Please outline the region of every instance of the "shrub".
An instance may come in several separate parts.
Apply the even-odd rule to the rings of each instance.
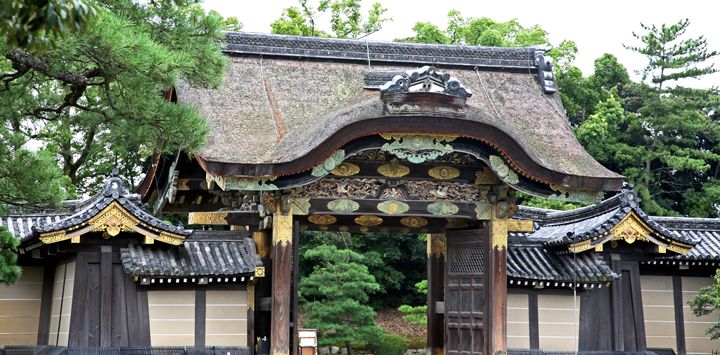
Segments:
[[[375,355],[404,355],[408,348],[408,344],[406,340],[402,337],[398,335],[390,334],[382,334],[379,338],[379,340],[375,347]]]

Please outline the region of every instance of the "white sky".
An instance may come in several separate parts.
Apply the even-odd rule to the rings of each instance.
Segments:
[[[549,1],[505,0],[486,1],[480,0],[386,0],[381,2],[388,10],[387,15],[394,20],[385,24],[382,30],[367,38],[378,40],[391,40],[412,35],[411,29],[417,21],[427,21],[445,28],[448,10],[458,9],[464,17],[489,17],[498,21],[506,21],[515,18],[526,27],[536,24],[546,30],[552,43],[556,44],[565,39],[576,41],[579,49],[576,64],[586,76],[592,73],[594,60],[604,53],[612,53],[627,67],[631,74],[645,65],[644,57],[625,49],[622,44],[636,44],[631,32],[641,32],[640,23],[651,24],[673,23],[684,18],[690,19],[691,23],[688,34],[693,36],[704,35],[707,39],[710,49],[720,50],[720,25],[718,21],[720,3],[715,0],[686,0],[682,1],[656,0],[606,0],[600,1],[562,0]],[[270,32],[270,23],[280,16],[284,8],[298,5],[297,0],[267,0],[261,1],[223,0],[205,0],[203,7],[214,10],[227,17],[236,16],[244,25],[243,30],[253,32]],[[715,73],[699,81],[683,83],[692,86],[720,86],[720,73]],[[329,17],[327,13],[317,21],[321,30],[329,27]],[[364,5],[368,6],[376,0],[363,0]],[[715,66],[720,68],[720,58],[715,58]]]

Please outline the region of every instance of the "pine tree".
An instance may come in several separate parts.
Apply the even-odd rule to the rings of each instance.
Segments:
[[[645,149],[641,169],[630,176],[637,185],[647,212],[658,214],[676,214],[686,209],[685,195],[702,190],[703,185],[715,179],[720,156],[718,146],[720,139],[720,127],[711,117],[718,107],[718,89],[692,89],[678,85],[678,79],[697,79],[717,71],[712,65],[707,65],[706,61],[718,55],[717,51],[709,51],[704,37],[683,38],[690,23],[687,19],[672,25],[651,26],[641,25],[645,34],[633,34],[642,45],[625,47],[647,57],[648,63],[642,71],[646,86],[637,91],[640,103],[637,113],[642,120],[643,136],[632,143]],[[712,206],[705,206],[704,213],[712,213]]]
[[[306,319],[306,326],[317,329],[319,334],[320,344],[324,346],[330,345],[345,344],[348,354],[352,354],[352,345],[366,345],[381,334],[382,330],[374,324],[375,311],[367,304],[370,294],[378,291],[380,287],[363,263],[363,256],[348,249],[338,249],[334,246],[326,245],[320,245],[305,252],[303,257],[316,263],[312,272],[306,277],[301,280],[301,294],[305,301],[303,306]]]
[[[17,264],[17,248],[19,244],[19,240],[3,227],[0,227],[0,284],[12,284],[18,279],[21,273],[21,268]]]

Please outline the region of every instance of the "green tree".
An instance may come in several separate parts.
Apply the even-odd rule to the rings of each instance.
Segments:
[[[14,1],[4,1],[0,7],[0,33],[3,33],[5,41],[9,46],[31,49],[41,49],[49,46],[53,46],[57,37],[62,37],[65,32],[83,32],[87,27],[89,21],[96,13],[94,6],[83,0],[16,0]]]
[[[720,308],[720,269],[717,269],[713,280],[713,284],[700,289],[697,295],[691,300],[688,303],[694,315],[698,317],[710,314]],[[706,334],[710,335],[712,340],[720,338],[720,320],[719,320],[706,330]]]
[[[626,142],[634,147],[642,147],[644,153],[640,160],[642,167],[638,170],[634,162],[632,170],[619,162],[623,172],[637,184],[640,195],[644,200],[646,211],[655,214],[685,214],[688,210],[688,203],[693,204],[690,211],[702,215],[718,213],[709,205],[699,208],[696,201],[684,201],[685,197],[704,191],[705,186],[714,187],[720,159],[718,144],[720,140],[720,128],[715,117],[720,102],[718,89],[692,89],[678,85],[678,79],[697,79],[717,71],[706,61],[716,56],[718,52],[708,50],[706,41],[702,36],[695,38],[686,38],[685,33],[690,23],[687,19],[672,25],[651,26],[641,25],[645,32],[641,34],[633,33],[634,37],[640,41],[639,45],[625,47],[647,57],[648,63],[642,71],[645,85],[635,89],[636,114],[642,121],[641,134]]]
[[[426,243],[423,236],[383,233],[360,233],[356,234],[327,232],[306,232],[301,235],[300,252],[301,257],[299,261],[301,277],[305,277],[313,269],[314,261],[303,257],[304,251],[323,245],[332,245],[340,249],[349,249],[362,255],[363,263],[374,277],[380,286],[378,291],[370,295],[369,303],[374,309],[395,308],[402,304],[414,304],[425,301],[423,297],[415,292],[415,284],[425,278],[426,252]]]
[[[220,50],[223,26],[228,26],[217,13],[206,14],[195,0],[137,2],[130,0],[108,0],[88,3],[96,9],[83,32],[69,33],[55,40],[54,46],[36,50],[7,45],[0,46],[4,57],[0,62],[0,100],[6,104],[0,107],[3,127],[15,135],[24,135],[26,142],[37,142],[48,151],[56,153],[55,159],[62,171],[81,192],[85,192],[117,166],[124,177],[132,183],[138,182],[142,161],[151,154],[183,150],[194,151],[202,145],[207,129],[205,122],[193,108],[173,103],[170,89],[182,80],[197,87],[217,87],[220,83],[227,60]]]
[[[382,330],[376,326],[374,321],[375,311],[367,304],[370,294],[378,291],[380,287],[363,263],[364,256],[348,249],[339,249],[331,245],[321,245],[304,252],[304,258],[316,262],[312,272],[300,281],[300,292],[305,301],[303,305],[307,327],[318,329],[320,345],[328,345],[345,344],[348,354],[353,354],[352,345],[366,345],[381,334]]]
[[[17,264],[17,248],[19,244],[19,240],[3,227],[0,227],[0,284],[12,284],[21,276],[21,268]]]
[[[355,38],[361,38],[380,30],[383,24],[391,19],[383,16],[387,10],[379,2],[372,4],[366,16],[362,15],[362,0],[320,0],[316,8],[311,5],[308,0],[299,0],[300,7],[290,7],[283,10],[282,16],[271,24],[272,33],[279,34],[298,35],[320,37]],[[330,12],[330,26],[332,34],[317,29],[316,20],[319,15]]]

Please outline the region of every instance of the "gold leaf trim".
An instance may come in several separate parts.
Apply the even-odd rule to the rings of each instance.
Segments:
[[[405,217],[400,220],[400,223],[405,226],[412,228],[420,228],[425,226],[428,224],[428,220],[422,217],[416,217],[412,216],[414,217]]]
[[[331,171],[332,174],[338,176],[352,176],[358,174],[360,171],[360,167],[357,165],[352,163],[346,162],[344,162],[339,165],[333,169]]]
[[[383,223],[383,219],[377,216],[369,215],[363,215],[355,218],[355,223],[359,225],[368,227],[375,226],[379,225]]]
[[[312,215],[308,217],[308,220],[312,223],[318,225],[330,225],[336,223],[337,219],[335,216],[329,215],[320,214],[318,215]]]
[[[404,165],[400,164],[397,159],[393,159],[387,164],[385,164],[377,168],[378,173],[384,176],[393,178],[397,178],[405,176],[410,173],[410,168]]]
[[[436,179],[441,180],[445,180],[454,179],[460,176],[460,171],[454,167],[448,166],[438,166],[432,168],[428,170],[428,175]]]
[[[377,207],[378,210],[387,214],[401,214],[407,212],[409,209],[409,205],[406,203],[398,201],[385,201],[378,204]]]

